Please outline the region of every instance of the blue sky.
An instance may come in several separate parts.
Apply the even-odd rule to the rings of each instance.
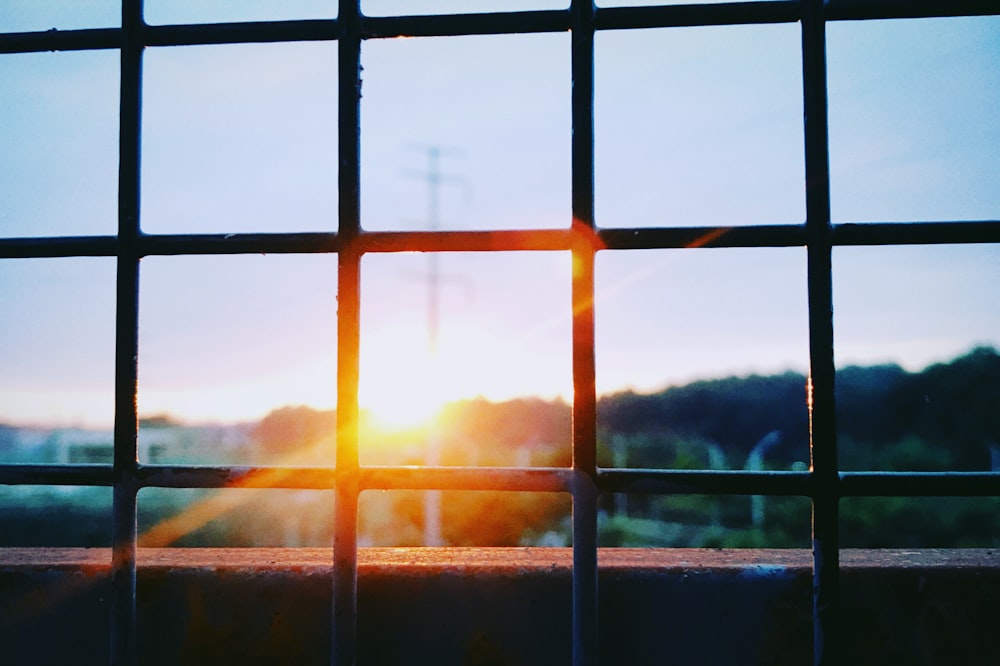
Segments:
[[[596,216],[600,226],[798,224],[804,217],[799,30],[795,24],[612,32],[597,35],[595,86]],[[368,229],[428,229],[427,147],[441,147],[440,229],[564,228],[570,221],[569,34],[370,41],[363,44],[362,223]],[[149,233],[331,230],[336,224],[336,43],[148,49],[144,63],[142,225]],[[1000,19],[833,23],[828,30],[832,211],[835,222],[999,219],[1000,203]],[[139,411],[169,412],[194,421],[255,418],[282,404],[335,405],[336,256],[155,257],[142,261]],[[412,254],[367,256],[362,265],[362,398],[374,405],[461,397],[570,396],[569,258],[563,252],[502,255],[447,254],[440,258],[440,354],[427,357],[427,257]],[[808,351],[804,248],[601,252],[597,259],[596,347],[598,391],[651,390],[696,378],[806,368]],[[0,236],[112,234],[116,228],[118,59],[111,51],[0,55]],[[114,265],[113,259],[0,260],[0,421],[108,424],[113,415]],[[895,361],[913,369],[960,354],[977,344],[1000,344],[1000,248],[993,246],[835,248],[833,260],[837,364]],[[147,2],[147,18],[154,23],[333,16],[323,2]],[[0,26],[6,31],[117,25],[117,2],[0,3]],[[475,9],[553,8],[558,4],[498,1]],[[400,2],[364,3],[370,14],[400,12]],[[426,3],[413,12],[453,11],[466,3]]]

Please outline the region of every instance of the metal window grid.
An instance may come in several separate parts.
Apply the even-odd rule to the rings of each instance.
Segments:
[[[579,666],[598,662],[597,499],[601,492],[787,495],[809,497],[813,503],[814,609],[814,664],[826,666],[837,662],[839,544],[838,507],[841,498],[853,496],[1000,496],[1000,473],[841,472],[838,467],[835,417],[831,254],[834,246],[1000,242],[1000,221],[831,224],[828,161],[826,22],[844,20],[998,15],[994,0],[786,0],[647,7],[598,8],[591,2],[576,0],[565,10],[426,16],[366,17],[360,12],[360,0],[340,0],[338,19],[153,26],[144,23],[141,0],[123,0],[121,28],[0,34],[0,54],[113,48],[120,51],[120,79],[118,232],[115,236],[0,238],[0,258],[105,256],[117,258],[117,296],[114,451],[112,466],[0,464],[0,483],[108,486],[113,487],[111,661],[115,664],[136,664],[136,494],[143,487],[218,488],[240,483],[263,469],[251,466],[142,465],[137,458],[137,380],[139,263],[143,256],[267,253],[338,253],[338,443],[334,467],[289,467],[279,487],[335,490],[332,655],[334,664],[355,664],[357,652],[357,509],[359,493],[368,489],[436,489],[558,491],[571,493],[573,541],[572,664]],[[600,469],[596,462],[593,272],[595,252],[645,248],[685,248],[698,240],[710,247],[803,247],[807,248],[810,361],[810,470],[806,472],[736,472]],[[570,468],[421,468],[368,467],[359,465],[357,421],[360,261],[366,252],[570,250],[578,267],[572,281],[573,461]],[[734,228],[721,235],[711,228],[600,229],[594,225],[594,36],[596,30],[799,22],[801,28],[805,161],[806,221],[800,225],[762,225]],[[449,36],[568,31],[572,33],[572,224],[567,228],[534,231],[468,232],[370,232],[361,230],[359,205],[360,49],[365,39],[398,36]],[[147,46],[337,40],[339,52],[339,215],[336,232],[152,235],[140,231],[140,125],[143,51]]]

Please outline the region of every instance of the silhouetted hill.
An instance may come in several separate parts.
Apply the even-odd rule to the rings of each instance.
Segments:
[[[838,370],[836,381],[837,424],[841,450],[841,463],[844,468],[890,469],[903,464],[905,469],[936,468],[960,470],[989,469],[1000,450],[1000,356],[995,349],[981,347],[948,363],[934,365],[914,374],[895,365],[853,366]],[[780,433],[780,445],[771,451],[769,462],[784,464],[807,459],[808,425],[805,377],[792,372],[779,375],[738,377],[699,381],[650,394],[622,393],[602,397],[598,405],[598,421],[603,437],[622,436],[644,442],[643,450],[655,449],[655,441],[662,443],[663,459],[646,462],[655,466],[669,466],[678,439],[717,444],[732,462],[743,461],[755,445],[771,433]],[[877,454],[895,445],[906,449],[886,458]],[[926,454],[927,460],[914,459]]]

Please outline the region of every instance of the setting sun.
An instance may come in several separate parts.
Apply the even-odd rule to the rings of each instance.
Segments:
[[[502,328],[489,329],[478,322],[454,319],[444,321],[436,354],[431,352],[425,328],[415,325],[385,326],[362,340],[359,403],[382,427],[404,429],[429,424],[446,403],[479,397],[495,400],[503,400],[526,395],[569,395],[569,370],[563,373],[553,372],[553,355],[541,353],[522,335],[520,340]]]

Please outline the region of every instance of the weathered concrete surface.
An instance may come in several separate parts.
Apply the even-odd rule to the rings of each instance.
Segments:
[[[359,554],[359,664],[550,665],[570,662],[571,552],[567,549],[362,549]],[[756,664],[771,666],[811,663],[811,557],[807,551],[757,550],[616,549],[600,551],[601,663],[612,665],[673,664]],[[144,664],[329,664],[331,551],[316,549],[160,549],[139,551],[138,606],[139,649]],[[1000,550],[920,551],[844,551],[842,555],[843,649],[847,665],[1000,665]],[[0,664],[108,664],[110,551],[103,549],[0,549]]]

